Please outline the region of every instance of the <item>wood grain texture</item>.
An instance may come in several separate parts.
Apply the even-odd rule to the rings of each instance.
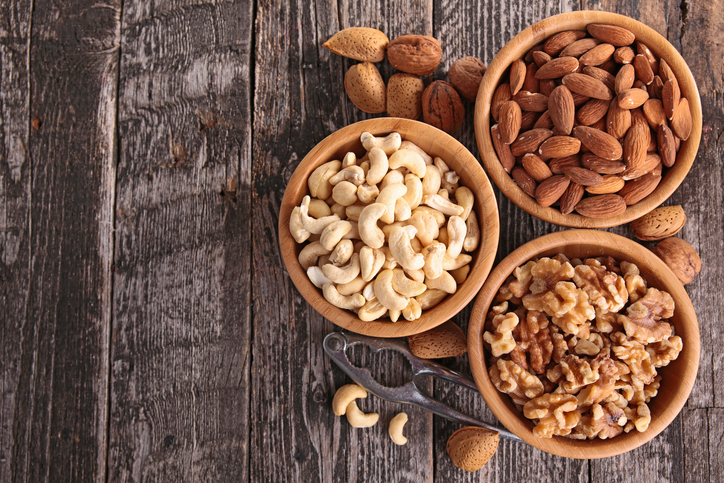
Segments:
[[[9,197],[24,198],[30,211],[13,213],[27,218],[27,225],[9,227],[20,251],[13,255],[13,237],[5,237],[3,271],[24,267],[8,280],[14,293],[8,301],[13,318],[2,322],[10,337],[4,348],[16,357],[3,369],[15,372],[4,383],[3,398],[13,406],[3,406],[3,477],[9,474],[9,481],[105,481],[109,331],[110,321],[110,271],[112,256],[112,215],[115,141],[114,119],[118,66],[118,2],[77,1],[56,3],[34,2],[29,52],[21,47],[28,38],[28,3],[10,8],[11,33],[18,35],[4,45],[14,51],[16,67],[21,56],[29,55],[30,63],[2,78],[17,82],[9,99],[17,117],[10,125],[9,147],[10,179],[2,177]],[[12,100],[27,98],[26,109]],[[28,135],[25,124],[34,126]],[[11,445],[10,455],[4,452]]]
[[[247,480],[248,472],[250,334],[250,139],[250,70],[252,14],[250,3],[124,1],[118,124],[120,148],[117,183],[111,409],[109,452],[109,481],[194,481]]]

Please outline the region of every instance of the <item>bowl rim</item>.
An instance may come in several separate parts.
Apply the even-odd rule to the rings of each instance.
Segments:
[[[686,291],[674,274],[656,255],[634,241],[616,234],[595,230],[572,229],[555,232],[529,241],[512,252],[494,268],[477,297],[472,311],[468,328],[468,355],[472,374],[477,386],[487,405],[499,421],[509,430],[534,447],[555,455],[580,459],[593,459],[619,455],[643,445],[661,433],[677,416],[686,402],[695,382],[700,358],[700,336],[695,311]],[[615,250],[626,254],[625,258],[634,262],[642,260],[654,270],[654,277],[659,283],[655,284],[647,277],[649,285],[668,291],[676,302],[676,311],[671,323],[676,322],[676,333],[684,338],[684,346],[677,360],[668,366],[658,369],[666,374],[675,365],[681,372],[676,375],[677,386],[671,389],[663,383],[667,379],[662,376],[662,384],[658,394],[670,393],[671,401],[662,408],[663,398],[657,406],[648,429],[644,432],[632,431],[607,440],[574,440],[562,437],[547,439],[538,438],[532,433],[533,423],[525,418],[515,407],[507,395],[498,391],[491,381],[488,373],[482,334],[487,313],[500,286],[515,268],[536,257],[558,253],[569,247],[583,244],[595,244],[601,247],[599,253],[585,256],[600,256]],[[656,404],[655,397],[650,404]]]
[[[380,337],[402,337],[423,332],[444,323],[462,310],[477,294],[491,270],[496,257],[499,240],[499,217],[496,198],[491,184],[480,163],[466,147],[450,135],[428,124],[408,119],[383,117],[360,121],[339,129],[325,138],[312,148],[295,169],[286,187],[279,210],[278,239],[283,261],[290,278],[304,299],[320,314],[337,325],[356,333]],[[457,292],[436,306],[423,312],[420,318],[412,322],[402,319],[395,323],[384,321],[363,322],[352,312],[338,308],[326,301],[321,292],[309,280],[297,259],[299,246],[289,232],[289,220],[292,208],[298,205],[308,189],[306,179],[314,168],[332,159],[334,155],[344,149],[343,145],[358,144],[360,134],[366,131],[376,136],[399,131],[404,141],[411,133],[420,132],[425,139],[417,144],[430,143],[433,154],[443,142],[460,162],[461,169],[457,172],[474,181],[474,186],[468,186],[475,194],[475,210],[478,215],[481,232],[481,239],[477,254],[473,258],[471,269],[466,281],[458,287]]]
[[[702,112],[701,101],[694,76],[678,50],[654,29],[630,17],[608,12],[586,10],[559,14],[544,19],[530,26],[515,36],[497,53],[487,69],[480,86],[475,105],[474,126],[477,145],[483,163],[492,180],[505,196],[522,209],[535,217],[558,225],[579,228],[605,228],[627,223],[642,216],[661,204],[676,190],[686,177],[696,157],[702,133]],[[589,23],[604,23],[620,25],[632,31],[636,36],[636,40],[642,40],[655,55],[666,59],[678,79],[682,95],[688,99],[692,114],[692,133],[687,141],[682,141],[675,165],[671,167],[652,194],[637,203],[628,207],[623,214],[607,218],[589,218],[573,213],[564,216],[557,208],[540,206],[536,201],[520,189],[508,173],[503,169],[493,145],[490,130],[490,103],[499,81],[513,60],[522,57],[531,48],[556,33],[567,30],[584,30]]]

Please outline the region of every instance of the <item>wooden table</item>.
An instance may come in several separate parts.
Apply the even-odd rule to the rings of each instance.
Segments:
[[[724,471],[724,418],[722,281],[724,277],[723,140],[724,5],[721,0],[674,2],[670,0],[557,2],[431,1],[288,1],[4,0],[0,5],[0,348],[1,385],[0,482],[133,481],[721,481]],[[380,413],[383,425],[357,431],[331,412],[331,395],[346,380],[321,350],[322,337],[334,328],[303,301],[285,273],[277,243],[278,209],[287,180],[307,151],[334,130],[366,117],[345,98],[343,76],[351,61],[329,53],[320,44],[341,28],[374,25],[393,37],[407,33],[431,34],[441,41],[445,58],[434,77],[443,78],[454,59],[473,54],[489,64],[496,51],[524,27],[552,14],[583,8],[599,8],[632,16],[655,28],[680,50],[697,78],[704,109],[704,131],[698,157],[687,179],[666,204],[682,204],[689,219],[680,236],[698,248],[705,268],[687,288],[700,319],[702,351],[698,380],[685,408],[670,427],[646,446],[619,457],[590,461],[570,460],[546,454],[525,445],[504,441],[486,468],[469,475],[452,466],[444,446],[457,425],[408,407],[410,443],[397,448],[385,433],[387,420],[402,407],[371,397],[361,406]],[[527,215],[497,192],[501,221],[499,260],[527,240],[560,229]],[[426,388],[436,397],[490,422],[494,420],[478,394],[430,381]],[[395,383],[405,379],[398,357],[360,355],[384,382]],[[471,107],[457,138],[476,154]],[[467,372],[466,357],[445,364]],[[470,307],[455,319],[465,329]],[[628,226],[610,230],[630,237]]]

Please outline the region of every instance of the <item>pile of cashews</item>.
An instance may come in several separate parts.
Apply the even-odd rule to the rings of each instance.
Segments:
[[[309,242],[299,253],[298,260],[313,284],[321,289],[326,300],[335,306],[355,312],[361,321],[372,321],[387,315],[393,323],[402,316],[409,321],[418,319],[423,311],[437,305],[449,294],[454,294],[468,276],[472,256],[468,254],[479,247],[481,233],[474,209],[474,195],[470,189],[459,184],[460,178],[440,157],[433,158],[412,142],[402,139],[398,132],[379,138],[365,132],[359,137],[367,153],[360,159],[351,151],[341,160],[329,161],[314,170],[308,180],[309,193],[291,213],[289,230],[298,244]]]
[[[334,414],[338,416],[346,415],[348,421],[352,427],[359,428],[365,428],[374,426],[379,420],[379,413],[364,413],[358,407],[355,400],[359,398],[367,398],[367,390],[356,384],[346,384],[338,389],[333,398],[332,405]],[[401,411],[389,421],[388,433],[393,442],[398,445],[406,445],[407,439],[403,434],[403,429],[408,420],[407,414]]]

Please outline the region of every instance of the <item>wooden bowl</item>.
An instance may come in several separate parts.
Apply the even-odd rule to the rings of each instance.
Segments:
[[[492,272],[479,294],[474,305],[468,330],[469,359],[474,379],[487,405],[506,427],[526,442],[546,452],[572,458],[601,458],[621,454],[646,443],[662,431],[672,422],[684,405],[694,384],[698,367],[700,351],[699,329],[693,306],[683,286],[670,269],[650,251],[633,241],[611,233],[592,230],[568,230],[550,234],[530,241],[508,255]],[[650,287],[655,287],[670,293],[675,302],[675,313],[671,320],[677,334],[683,339],[683,349],[676,360],[657,370],[662,377],[659,393],[649,403],[652,418],[649,428],[640,434],[636,429],[607,440],[576,440],[555,436],[551,439],[537,438],[532,431],[534,423],[518,411],[507,394],[499,392],[490,380],[482,335],[487,313],[499,288],[515,268],[534,258],[553,255],[561,253],[570,258],[594,257],[609,255],[620,261],[624,260],[635,263]]]
[[[559,225],[581,228],[602,228],[620,225],[641,217],[664,202],[682,182],[693,164],[700,142],[702,126],[702,113],[700,99],[695,80],[689,68],[677,50],[663,37],[653,29],[635,20],[621,15],[598,11],[578,11],[553,16],[536,23],[517,35],[501,49],[490,64],[482,81],[475,105],[475,133],[479,151],[485,167],[494,182],[511,201],[530,214],[543,220]],[[501,165],[492,142],[490,130],[490,107],[493,94],[512,62],[525,56],[530,49],[554,34],[568,30],[584,30],[589,23],[601,23],[619,25],[633,32],[638,40],[644,42],[657,57],[665,59],[674,72],[679,82],[682,96],[689,101],[692,113],[693,129],[689,139],[681,144],[676,163],[667,172],[655,191],[643,200],[628,207],[621,215],[598,219],[585,217],[574,213],[563,215],[558,208],[540,206],[535,200],[522,191]]]
[[[477,159],[460,143],[449,135],[429,125],[417,121],[395,118],[377,118],[359,122],[343,128],[324,139],[307,154],[293,173],[283,196],[279,219],[279,241],[283,260],[293,283],[311,306],[327,319],[348,330],[366,335],[381,337],[399,337],[416,334],[428,330],[445,322],[462,310],[475,296],[489,273],[496,255],[499,238],[499,220],[496,200],[491,184]],[[312,171],[320,165],[334,159],[341,159],[350,150],[361,156],[365,151],[360,142],[360,135],[364,132],[369,132],[376,136],[386,135],[391,132],[398,132],[404,140],[412,141],[433,157],[441,157],[460,177],[460,184],[472,190],[475,197],[474,210],[478,217],[481,230],[481,240],[479,248],[474,253],[470,272],[466,281],[459,286],[456,294],[450,295],[435,307],[424,311],[419,319],[411,322],[403,320],[393,323],[387,319],[363,323],[352,311],[340,309],[326,301],[320,290],[311,283],[298,261],[298,254],[302,247],[292,237],[289,230],[289,220],[292,209],[300,204],[303,197],[308,194],[307,180]]]

